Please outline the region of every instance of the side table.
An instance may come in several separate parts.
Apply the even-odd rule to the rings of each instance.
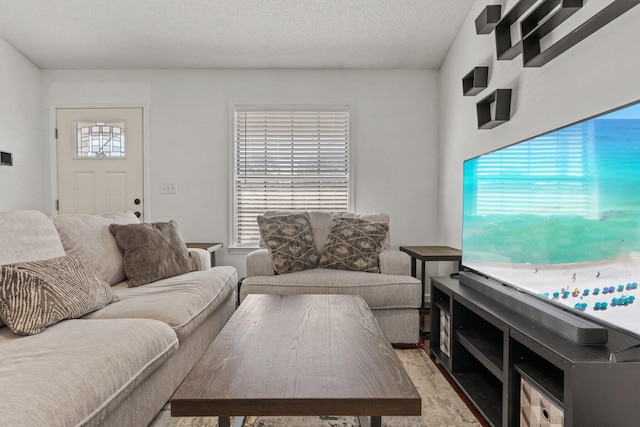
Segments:
[[[215,253],[217,250],[222,248],[223,244],[221,243],[186,243],[187,248],[196,248],[203,249],[207,250],[210,254],[211,258],[211,267],[215,267],[216,263]]]
[[[422,301],[420,310],[421,318],[430,314],[430,303],[425,303],[424,298],[426,287],[426,270],[425,266],[426,262],[445,261],[457,261],[459,271],[462,257],[461,250],[445,246],[400,246],[399,250],[408,254],[411,258],[411,273],[413,277],[417,277],[417,260],[421,260],[421,273],[422,295]],[[429,336],[429,331],[422,325],[419,332],[423,336]]]

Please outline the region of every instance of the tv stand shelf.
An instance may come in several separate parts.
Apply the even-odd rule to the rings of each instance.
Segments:
[[[456,335],[459,343],[498,379],[502,380],[503,374],[502,346],[497,347],[496,343],[489,340],[479,331],[456,331]]]
[[[431,282],[431,296],[432,304],[430,353],[462,389],[491,426],[521,426],[521,411],[544,410],[547,415],[564,417],[564,426],[628,425],[629,421],[640,418],[640,407],[635,396],[637,385],[640,381],[640,361],[614,363],[608,360],[611,353],[640,343],[637,339],[607,326],[608,340],[605,344],[589,345],[579,344],[517,311],[513,310],[498,297],[480,292],[475,288],[480,284],[469,285],[459,283],[458,279],[447,277],[432,277]],[[525,400],[528,393],[521,390],[528,386],[542,395],[541,409]],[[450,329],[442,332],[441,326]],[[525,304],[528,296],[523,296]]]

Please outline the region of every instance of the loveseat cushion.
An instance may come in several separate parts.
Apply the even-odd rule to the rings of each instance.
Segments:
[[[359,214],[348,212],[338,212],[332,214],[332,221],[334,221],[338,218],[357,218],[366,221],[370,222],[387,224],[387,231],[385,237],[382,242],[383,249],[390,249],[390,218],[388,214],[384,213],[373,213]]]
[[[23,337],[14,334],[7,328],[0,329],[0,388],[3,392],[0,401],[0,426],[62,426],[99,425],[111,411],[126,399],[132,391],[169,358],[178,348],[177,335],[166,325],[155,320],[129,319],[102,321],[79,319],[60,322],[48,328],[41,334]]]
[[[375,273],[379,273],[379,256],[382,249],[382,243],[388,231],[388,224],[371,222],[356,218],[336,218],[329,234],[320,259],[319,267]]]
[[[98,274],[101,279],[112,285],[125,280],[123,255],[109,229],[110,224],[133,224],[141,222],[132,211],[117,211],[100,215],[82,214],[69,214],[50,217],[57,230],[67,255],[73,255],[82,256],[87,262]]]
[[[369,221],[390,224],[390,217],[385,213],[358,214],[346,212],[341,212],[333,213],[317,211],[308,211],[311,225],[313,231],[315,246],[318,253],[322,252],[335,218],[357,218]],[[300,213],[300,211],[271,210],[273,211],[266,211],[262,216],[270,217]],[[386,249],[390,248],[390,232],[388,231],[383,242],[383,248]],[[261,237],[259,245],[262,249],[267,247]]]
[[[22,335],[31,335],[40,333],[48,326],[65,319],[76,318],[107,305],[116,299],[108,283],[99,279],[94,271],[90,270],[81,258],[72,256],[64,256],[48,260],[19,263],[0,266],[0,316],[13,332]]]
[[[249,294],[278,294],[282,295],[295,294],[340,294],[359,295],[363,297],[371,309],[390,308],[420,308],[422,287],[420,280],[409,276],[377,274],[362,272],[317,268],[315,269],[275,276],[259,276],[247,277],[242,283],[240,290],[241,300]]]
[[[222,304],[229,295],[235,292],[238,280],[236,268],[228,266],[221,266],[202,271],[198,271],[160,280],[144,286],[129,288],[125,282],[112,287],[119,301],[84,317],[92,319],[143,318],[159,320],[167,324],[174,329],[180,340],[189,335],[212,313]]]
[[[306,212],[294,214],[270,217],[258,216],[257,220],[261,238],[269,250],[273,261],[273,268],[279,274],[283,274],[315,268],[320,258],[314,246],[314,237],[310,222],[309,214]]]
[[[124,270],[130,287],[141,286],[164,278],[171,277],[196,270],[196,263],[192,260],[188,249],[178,233],[176,221],[145,223],[122,225],[113,223],[109,228],[115,239],[119,248],[124,251]]]

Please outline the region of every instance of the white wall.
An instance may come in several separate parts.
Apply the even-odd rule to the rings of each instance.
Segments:
[[[155,70],[149,71],[43,71],[44,127],[53,127],[55,106],[142,105],[147,111],[146,182],[147,221],[177,219],[181,235],[188,241],[229,243],[230,148],[231,144],[230,103],[234,101],[255,100],[273,102],[309,103],[347,101],[352,104],[352,154],[355,185],[355,212],[384,212],[390,213],[392,245],[438,244],[437,124],[438,72],[422,70],[202,70],[197,71]],[[216,255],[219,262],[237,267],[241,278],[244,274],[244,252],[224,250]],[[176,195],[159,194],[161,182],[177,182],[179,191]],[[50,185],[47,196],[54,200],[56,185]],[[51,154],[51,170],[55,171],[55,159]]]
[[[42,209],[44,177],[43,171],[44,159],[41,135],[40,104],[40,71],[22,55],[0,37],[0,151],[13,153],[13,167],[0,166],[0,211],[18,209]]]
[[[509,10],[516,0],[502,2],[477,0],[441,68],[440,78],[439,125],[440,139],[439,208],[442,243],[457,247],[461,247],[462,195],[462,164],[465,159],[523,140],[640,99],[640,56],[637,51],[640,44],[640,6],[636,7],[540,68],[523,68],[521,55],[510,61],[496,61],[494,35],[476,35],[474,21],[487,4],[503,4],[503,10]],[[498,88],[513,88],[511,121],[490,130],[477,130],[475,103]],[[461,80],[475,66],[489,65],[489,87],[475,96],[463,97]],[[574,28],[577,22],[601,7],[603,2],[588,0],[584,10],[576,13],[563,29]]]

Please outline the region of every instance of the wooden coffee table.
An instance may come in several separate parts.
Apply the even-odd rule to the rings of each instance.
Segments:
[[[230,427],[230,416],[307,416],[340,415],[370,416],[372,426],[381,426],[381,416],[415,416],[421,414],[421,398],[393,349],[385,339],[369,308],[361,297],[349,295],[250,295],[243,302],[175,393],[171,401],[171,416],[218,416],[220,427]]]

